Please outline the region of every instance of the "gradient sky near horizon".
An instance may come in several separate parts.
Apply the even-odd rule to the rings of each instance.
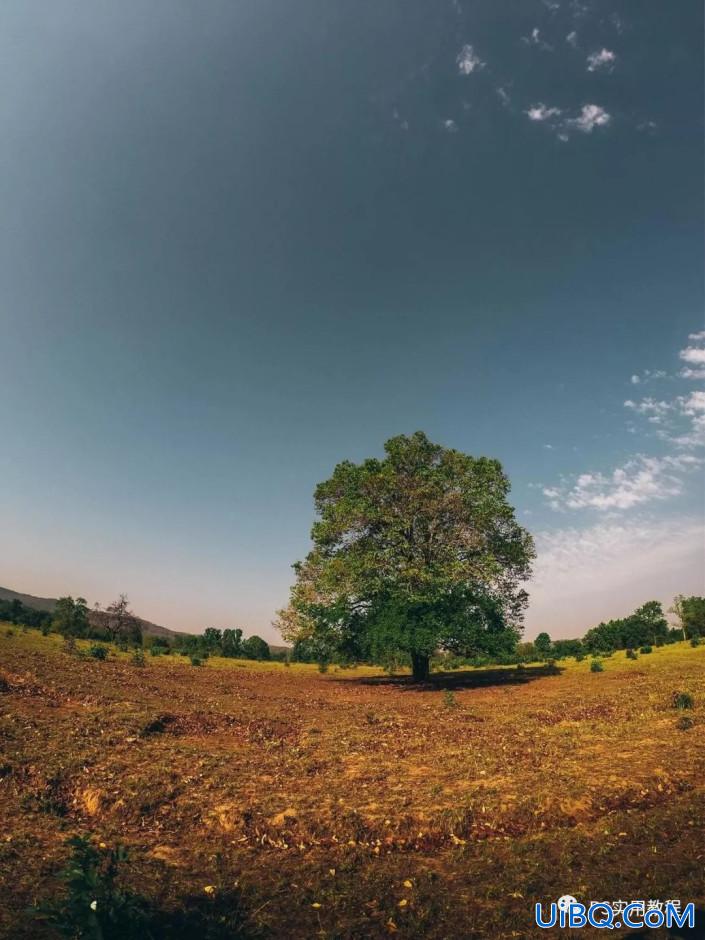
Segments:
[[[125,590],[140,616],[177,629],[236,626],[276,641],[270,620],[286,600],[293,561],[307,553],[314,487],[339,461],[379,454],[387,437],[420,429],[442,444],[501,459],[511,479],[518,517],[535,534],[539,551],[525,635],[573,636],[654,596],[668,603],[676,592],[703,593],[704,546],[705,334],[703,316],[703,7],[699,0],[641,3],[564,0],[355,0],[80,1],[5,0],[0,9],[0,585],[36,595],[80,594],[105,604]]]

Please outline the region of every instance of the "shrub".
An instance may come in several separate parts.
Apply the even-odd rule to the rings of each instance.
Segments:
[[[652,646],[650,645],[645,645],[640,648],[640,653],[643,654],[648,654],[652,653]]]
[[[698,647],[700,644],[700,638],[698,637],[692,637],[690,640],[690,646],[694,648]]]
[[[452,708],[457,707],[457,704],[454,692],[452,690],[446,689],[443,694],[443,705],[447,708]]]
[[[583,661],[585,657],[583,653],[579,652],[580,653],[576,653],[574,658],[576,662],[581,662]]]
[[[123,847],[101,853],[85,835],[67,840],[72,850],[71,858],[59,877],[68,885],[66,895],[34,910],[37,915],[66,937],[89,938],[137,938],[143,936],[146,925],[146,912],[143,900],[123,890],[116,883],[119,867],[128,857]]]
[[[156,646],[151,646],[150,649],[150,655],[154,657],[162,655],[163,651],[162,647]]]
[[[688,730],[694,726],[694,720],[688,716],[683,715],[677,719],[676,724],[676,728],[679,730]]]
[[[143,649],[141,647],[137,647],[133,652],[131,659],[132,664],[143,668],[146,664],[146,662]]]
[[[682,692],[674,692],[672,698],[672,706],[677,709],[680,710],[692,709],[694,705],[694,701],[692,696],[690,693],[681,691]]]
[[[626,652],[626,658],[631,660],[635,660],[638,658],[636,652],[632,649],[627,647]]]
[[[89,651],[89,655],[93,658],[102,661],[106,659],[108,655],[108,650],[106,646],[95,644],[90,647]]]
[[[196,656],[191,656],[190,659],[191,665],[195,667],[201,667],[202,665],[202,660],[200,657]]]
[[[595,673],[604,671],[604,667],[602,663],[598,660],[592,660],[590,667],[590,671]]]

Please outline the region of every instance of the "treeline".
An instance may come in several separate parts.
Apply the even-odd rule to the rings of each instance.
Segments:
[[[206,658],[210,655],[253,660],[269,660],[273,658],[270,648],[264,639],[256,635],[244,638],[242,630],[238,628],[228,629],[207,628],[202,635],[184,635],[179,637],[171,644],[173,649],[186,655],[195,656]]]
[[[84,598],[68,596],[58,599],[53,612],[42,611],[26,606],[17,599],[10,601],[0,600],[0,621],[8,621],[17,625],[41,629],[43,633],[55,632],[67,639],[90,639],[113,643],[123,648],[146,647],[156,655],[174,652],[206,660],[210,655],[255,660],[268,660],[273,658],[270,648],[264,639],[256,635],[244,638],[242,629],[225,629],[207,628],[202,635],[155,636],[143,633],[140,619],[131,611],[127,595],[121,594],[117,600],[103,608],[96,604],[91,609]],[[286,658],[283,651],[276,658]]]
[[[26,606],[19,599],[8,600],[0,599],[0,621],[4,621],[19,625],[41,629],[47,625],[51,625],[52,615],[50,612],[36,609]]]
[[[533,642],[518,644],[516,652],[524,662],[577,656],[607,654],[620,650],[643,650],[689,639],[696,646],[705,636],[705,598],[696,596],[686,597],[680,595],[675,598],[671,611],[678,619],[680,625],[670,628],[660,601],[648,601],[627,617],[602,622],[588,631],[582,639],[552,640],[546,632],[540,633]]]

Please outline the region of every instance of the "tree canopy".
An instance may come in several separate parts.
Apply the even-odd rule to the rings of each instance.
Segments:
[[[415,679],[426,679],[430,655],[439,649],[465,654],[511,651],[516,643],[528,594],[519,585],[529,576],[534,550],[530,534],[518,524],[507,500],[510,484],[498,460],[472,456],[432,443],[422,432],[387,440],[384,459],[369,458],[358,465],[346,460],[336,466],[331,478],[317,486],[314,498],[317,517],[312,530],[313,548],[304,561],[294,565],[296,577],[288,607],[279,613],[278,628],[289,642],[313,637],[349,658],[382,657],[402,652],[410,655]]]

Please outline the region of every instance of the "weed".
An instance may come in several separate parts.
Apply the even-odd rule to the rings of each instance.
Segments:
[[[455,697],[455,693],[451,689],[446,689],[443,693],[443,703],[444,707],[449,708],[453,708],[457,707],[457,702]]]
[[[694,705],[694,701],[692,696],[690,693],[681,691],[682,692],[674,692],[672,698],[672,706],[679,710],[683,710],[692,709]]]
[[[590,671],[594,673],[603,672],[604,668],[603,664],[597,659],[591,661],[590,667]]]

